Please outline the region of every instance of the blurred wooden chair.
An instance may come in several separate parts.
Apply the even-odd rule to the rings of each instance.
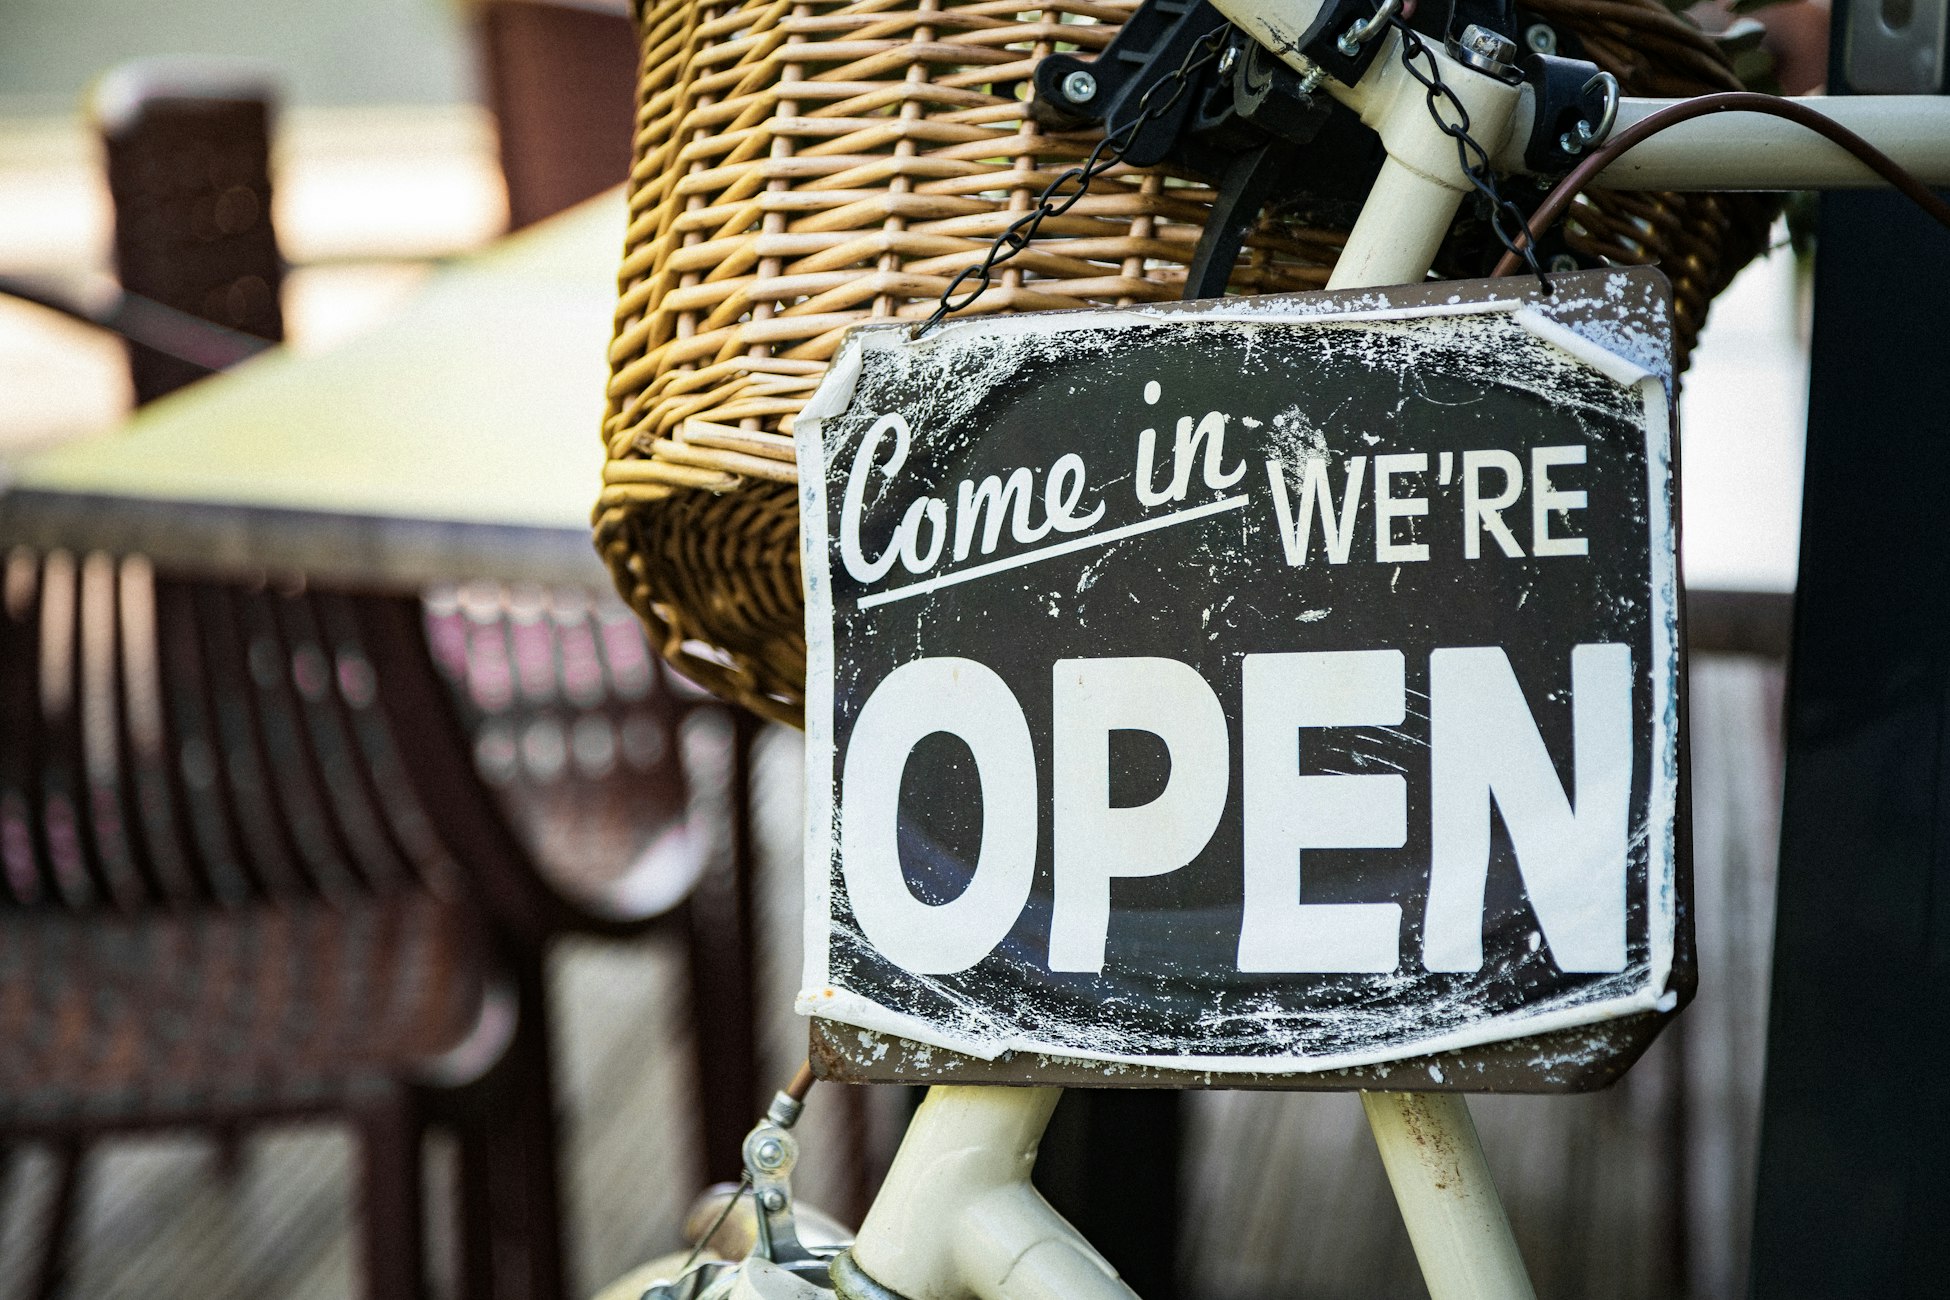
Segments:
[[[532,1093],[513,1053],[522,994],[482,910],[467,902],[482,864],[461,868],[440,823],[453,815],[425,799],[407,740],[426,723],[379,693],[371,636],[396,639],[411,628],[400,611],[303,590],[158,579],[142,561],[15,550],[6,557],[0,640],[0,990],[0,1136],[51,1138],[62,1162],[35,1289],[54,1295],[87,1142],[106,1132],[182,1124],[224,1131],[241,1123],[333,1113],[359,1130],[363,1167],[366,1270],[373,1296],[416,1296],[421,1280],[419,1126],[470,1089]],[[481,1146],[533,1138],[485,1124],[486,1110],[447,1112]]]
[[[226,1139],[254,1123],[328,1115],[355,1124],[361,1155],[363,1257],[370,1295],[420,1296],[427,1277],[421,1206],[423,1131],[438,1126],[457,1136],[461,1295],[555,1300],[565,1293],[546,947],[558,935],[632,936],[661,925],[683,933],[692,959],[692,1033],[702,1057],[695,1100],[719,1166],[752,1117],[751,998],[734,885],[697,888],[722,836],[695,827],[678,733],[698,700],[674,690],[634,626],[577,595],[483,589],[421,597],[318,588],[298,577],[157,575],[142,558],[6,553],[0,667],[0,1141],[48,1140],[61,1159],[34,1290],[56,1294],[88,1142],[110,1131],[199,1127]],[[110,79],[104,120],[124,291],[274,340],[279,268],[269,217],[267,96],[244,80],[172,68]],[[159,397],[197,376],[131,349],[139,401]],[[515,746],[515,766],[491,785],[497,766],[504,738]]]
[[[754,959],[755,830],[751,813],[753,748],[761,723],[715,700],[674,675],[651,650],[638,619],[613,593],[478,582],[428,591],[423,602],[430,649],[470,740],[476,768],[532,859],[553,886],[592,915],[563,919],[563,932],[594,933],[603,916],[658,915],[682,902],[700,1149],[707,1182],[739,1178],[743,1143],[761,1104]],[[723,796],[695,812],[689,806],[700,779]],[[713,820],[700,832],[691,825],[700,814]]]
[[[498,128],[500,160],[508,191],[510,228],[517,230],[624,181],[631,166],[638,54],[628,0],[476,0],[474,8],[484,85]]]

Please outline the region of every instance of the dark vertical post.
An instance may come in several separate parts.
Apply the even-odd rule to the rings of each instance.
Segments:
[[[576,1292],[568,1281],[563,1222],[563,1192],[560,1168],[563,1151],[554,1085],[555,1071],[545,954],[537,948],[510,945],[520,1007],[514,1042],[510,1045],[508,1078],[514,1092],[502,1144],[503,1154],[514,1162],[506,1171],[508,1198],[519,1207],[520,1236],[525,1252],[521,1294],[531,1300],[562,1300]]]
[[[422,1180],[422,1130],[412,1097],[403,1090],[390,1087],[367,1103],[357,1122],[360,1168],[360,1229],[363,1236],[364,1282],[369,1300],[422,1300],[427,1291],[424,1264]]]
[[[117,68],[104,78],[95,103],[113,205],[115,264],[122,287],[132,294],[269,342],[282,342],[284,330],[280,301],[283,267],[272,223],[269,155],[273,92],[265,77],[247,68],[190,70],[182,64],[137,62]],[[202,368],[131,342],[130,365],[136,403],[142,405],[202,377]]]
[[[632,21],[625,12],[603,12],[569,0],[487,0],[476,7],[485,89],[497,123],[502,168],[507,187],[510,229],[522,228],[627,179],[631,165],[638,55]]]
[[[1950,511],[1950,370],[1944,345],[1950,323],[1950,236],[1897,196],[1865,192],[1828,195],[1821,203],[1800,575],[1787,715],[1785,810],[1751,1288],[1756,1297],[1941,1296],[1950,1261],[1950,1131],[1938,1118],[1950,1103],[1950,637]],[[1840,0],[1834,11],[1832,91],[1942,90],[1941,74],[1928,86],[1877,85],[1878,70],[1849,62],[1851,8],[1865,4],[1878,21],[1896,11],[1873,0]]]
[[[1112,1264],[1127,1284],[1146,1300],[1174,1300],[1178,1296],[1177,1253],[1180,1202],[1181,1094],[1175,1091],[1139,1089],[1073,1089],[1065,1092],[1042,1142],[1034,1177],[1038,1189]]]
[[[73,1233],[83,1175],[86,1147],[76,1138],[63,1138],[50,1145],[56,1165],[54,1190],[49,1201],[42,1233],[42,1252],[37,1266],[32,1294],[36,1300],[54,1300],[62,1294],[67,1282]]]
[[[704,1168],[710,1181],[734,1181],[741,1176],[743,1137],[760,1115],[763,1103],[759,1074],[755,952],[756,832],[753,822],[754,748],[764,723],[743,709],[732,709],[726,812],[729,819],[726,870],[709,873],[693,890],[687,904],[690,931],[688,943]]]

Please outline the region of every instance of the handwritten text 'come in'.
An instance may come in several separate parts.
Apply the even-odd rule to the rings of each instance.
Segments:
[[[1138,504],[1148,510],[1174,507],[1132,523],[1100,529],[1107,503],[1091,499],[1089,468],[1075,451],[1059,455],[1040,476],[1030,466],[959,481],[951,495],[913,495],[888,537],[873,548],[864,535],[868,500],[895,491],[913,443],[913,430],[901,413],[884,414],[867,429],[853,455],[842,498],[839,525],[840,560],[848,575],[865,586],[884,582],[898,567],[919,578],[860,598],[865,608],[1250,505],[1247,460],[1227,456],[1228,414],[1212,411],[1177,419],[1166,474],[1158,430],[1147,427],[1137,435],[1131,482]],[[1414,521],[1430,515],[1432,495],[1447,492],[1457,506],[1461,526],[1451,529],[1466,559],[1585,556],[1589,545],[1569,524],[1571,513],[1587,508],[1587,492],[1553,482],[1552,475],[1586,463],[1583,444],[1530,447],[1527,459],[1502,448],[1344,456],[1336,467],[1323,448],[1263,460],[1272,527],[1287,565],[1302,566],[1318,555],[1332,565],[1355,560],[1356,527],[1367,514],[1377,563],[1415,563],[1430,559],[1430,544]],[[1011,541],[1030,550],[968,565],[966,560],[997,553],[1006,530]],[[1195,475],[1212,497],[1189,506]],[[1145,398],[1157,401],[1157,385],[1151,384]]]

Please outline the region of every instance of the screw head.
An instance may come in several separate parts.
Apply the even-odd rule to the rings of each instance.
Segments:
[[[1551,272],[1558,273],[1576,272],[1579,268],[1579,263],[1573,255],[1566,253],[1560,253],[1551,257],[1548,263],[1548,268]]]
[[[1090,72],[1080,69],[1071,72],[1062,80],[1061,89],[1064,97],[1071,102],[1079,104],[1087,103],[1097,95],[1098,87],[1096,79]]]
[[[1524,36],[1525,45],[1534,53],[1550,55],[1555,53],[1558,47],[1557,33],[1548,24],[1540,22],[1531,25],[1525,29]]]
[[[1216,70],[1219,76],[1228,75],[1237,62],[1238,56],[1238,47],[1229,44],[1221,53],[1217,61]]]
[[[784,1163],[785,1151],[783,1144],[777,1138],[765,1138],[754,1146],[752,1153],[753,1162],[762,1169],[775,1170]]]
[[[766,1211],[775,1213],[783,1209],[786,1204],[785,1194],[777,1188],[767,1188],[759,1196],[760,1203]]]

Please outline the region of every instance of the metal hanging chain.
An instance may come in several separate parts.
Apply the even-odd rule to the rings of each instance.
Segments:
[[[1178,67],[1166,77],[1149,86],[1138,100],[1136,116],[1115,132],[1104,135],[1083,163],[1060,172],[1041,192],[1034,207],[1016,218],[995,238],[983,260],[960,271],[943,290],[932,314],[910,332],[913,338],[924,336],[949,315],[971,306],[990,286],[995,269],[1026,249],[1046,219],[1064,214],[1086,194],[1093,180],[1122,160],[1123,152],[1146,123],[1168,112],[1184,96],[1193,75],[1216,58],[1229,25],[1221,24],[1202,36],[1188,51]],[[1170,92],[1154,103],[1154,96],[1167,87]]]
[[[1471,185],[1490,205],[1490,227],[1508,254],[1521,258],[1547,295],[1552,289],[1538,261],[1527,215],[1500,194],[1487,151],[1469,134],[1470,118],[1460,98],[1442,79],[1438,63],[1421,36],[1397,15],[1388,20],[1401,36],[1401,60],[1406,72],[1425,88],[1428,110],[1437,127],[1455,140],[1461,168]],[[1453,112],[1453,119],[1445,118],[1442,107],[1445,102]],[[1419,58],[1427,70],[1416,64]]]

